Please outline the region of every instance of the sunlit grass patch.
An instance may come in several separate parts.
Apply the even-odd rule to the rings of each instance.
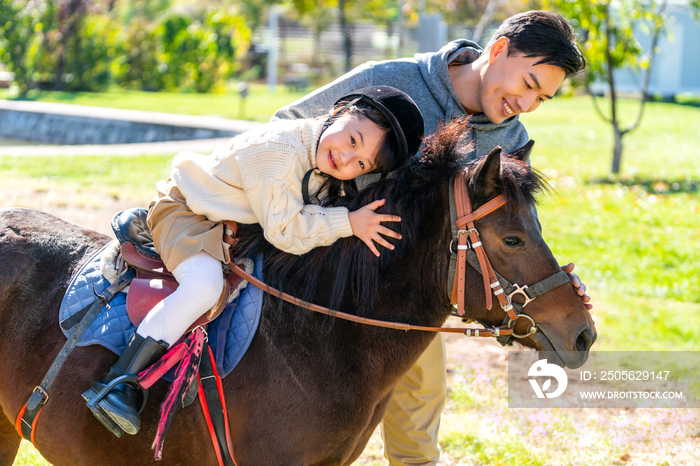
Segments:
[[[447,405],[450,410],[461,413],[474,409],[488,409],[494,407],[501,409],[506,407],[507,385],[507,374],[497,370],[492,370],[475,367],[467,364],[457,366],[451,379],[451,388]]]
[[[603,293],[599,298],[601,305],[593,311],[596,318],[597,330],[600,336],[599,340],[595,345],[594,350],[641,351],[697,351],[700,347],[700,322],[697,318],[700,313],[700,303],[676,301],[654,298],[646,298],[620,293]]]
[[[561,189],[558,196],[543,200],[539,210],[545,238],[555,254],[563,259],[575,261],[587,276],[587,282],[591,288],[653,298],[672,299],[682,301],[700,302],[700,264],[697,260],[697,245],[700,240],[700,200],[698,196],[687,193],[652,195],[643,191],[613,186],[583,186],[572,189]]]
[[[14,463],[13,466],[51,466],[39,453],[32,445],[29,441],[23,440],[20,445],[20,448]]]
[[[132,198],[148,198],[156,194],[155,183],[169,176],[172,156],[166,155],[144,155],[135,157],[103,156],[56,156],[22,157],[0,156],[0,176],[12,182],[32,186],[39,190],[50,190],[53,185],[60,184],[76,192],[82,192],[88,195],[93,189],[117,198],[121,197]]]
[[[445,416],[441,428],[441,446],[444,455],[448,455],[458,465],[491,465],[495,466],[524,465],[538,466],[545,465],[545,455],[537,452],[529,445],[520,428],[509,422],[501,416],[475,416],[470,413],[465,414]]]

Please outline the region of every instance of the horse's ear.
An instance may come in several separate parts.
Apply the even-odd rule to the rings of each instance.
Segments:
[[[478,167],[475,176],[477,196],[486,198],[490,197],[493,193],[500,185],[500,170],[501,154],[502,150],[500,146],[493,148]]]
[[[524,146],[514,151],[511,155],[519,160],[524,162],[528,162],[530,154],[535,142],[534,140],[529,140]]]

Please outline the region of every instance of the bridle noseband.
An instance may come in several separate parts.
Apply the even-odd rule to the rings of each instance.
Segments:
[[[474,222],[503,206],[509,201],[501,194],[473,211],[467,188],[467,171],[463,169],[458,172],[450,186],[450,210],[453,239],[450,243],[451,263],[455,263],[455,273],[454,280],[448,280],[451,287],[451,304],[457,304],[457,316],[464,317],[464,303],[466,267],[468,263],[483,276],[487,310],[492,308],[492,294],[496,296],[502,309],[506,314],[502,326],[483,330],[477,329],[465,329],[466,336],[489,336],[496,337],[500,344],[511,346],[513,338],[525,338],[534,334],[538,329],[534,321],[530,316],[521,313],[523,308],[541,294],[569,281],[568,275],[562,270],[529,287],[511,283],[494,270],[487,256]],[[529,331],[524,334],[515,334],[514,329],[516,321],[522,317],[530,321]],[[525,300],[522,304],[512,301],[512,297],[521,294]],[[456,240],[457,246],[457,254],[451,249]]]

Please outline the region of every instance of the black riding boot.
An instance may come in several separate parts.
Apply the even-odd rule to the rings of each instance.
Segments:
[[[128,382],[118,384],[96,403],[89,402],[111,382],[122,375],[130,375],[134,376],[161,358],[168,348],[167,343],[156,341],[150,337],[144,338],[134,332],[117,362],[112,367],[106,377],[95,385],[83,395],[93,413],[104,425],[118,437],[122,437],[120,430],[134,436],[138,432],[141,422],[138,409],[136,405],[137,397],[137,388]],[[117,428],[110,424],[109,420],[116,424]],[[108,420],[104,419],[106,415]]]

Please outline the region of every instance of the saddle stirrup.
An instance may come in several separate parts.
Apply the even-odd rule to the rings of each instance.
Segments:
[[[140,413],[145,405],[147,398],[147,392],[140,387],[137,381],[137,374],[161,358],[167,349],[167,344],[157,341],[150,337],[144,338],[134,331],[118,361],[113,365],[105,378],[97,383],[82,395],[96,418],[119,438],[124,432],[134,436],[140,428]],[[138,389],[142,392],[142,399],[140,404],[137,408]]]

